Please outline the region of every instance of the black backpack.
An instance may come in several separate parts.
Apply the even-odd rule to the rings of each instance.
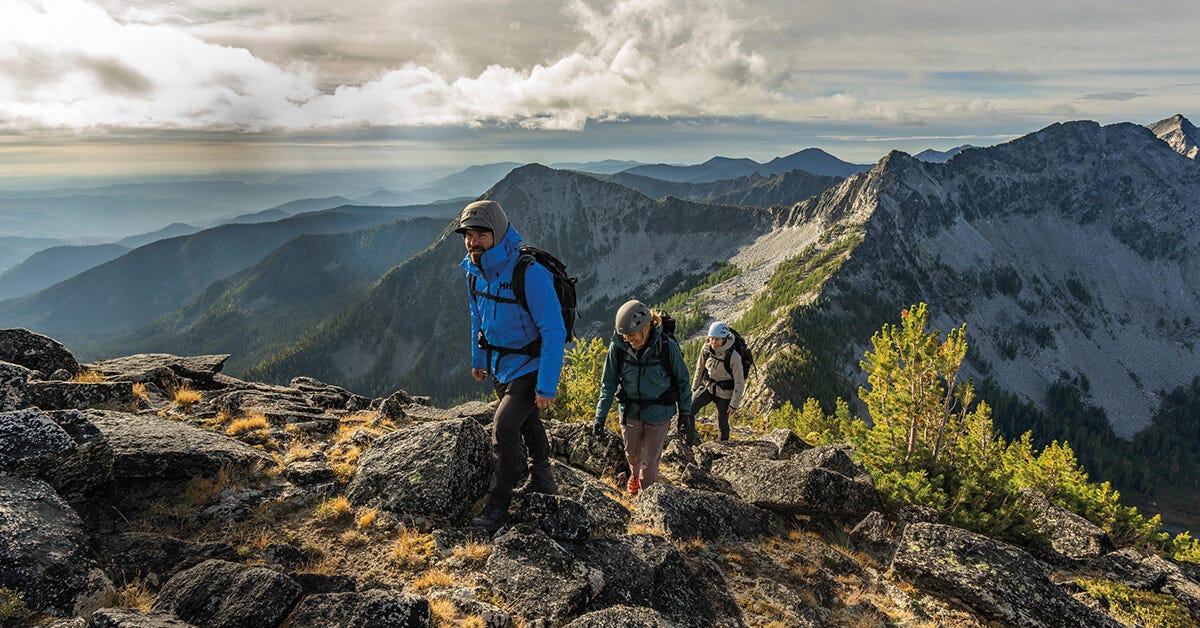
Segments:
[[[731,327],[729,329],[733,337],[733,341],[732,350],[737,352],[741,358],[744,376],[748,376],[750,368],[754,365],[754,358],[743,336]],[[725,359],[726,370],[732,373],[731,366],[731,352],[727,352]]]
[[[616,355],[618,388],[615,397],[623,403],[639,405],[639,414],[641,409],[648,405],[674,405],[678,402],[680,394],[678,385],[673,378],[673,369],[671,363],[671,355],[668,338],[675,339],[676,321],[669,313],[661,310],[652,311],[659,316],[661,323],[661,333],[658,340],[659,346],[659,364],[671,379],[671,387],[657,398],[651,399],[640,399],[628,397],[620,383],[625,361],[625,351],[618,351]]]
[[[566,332],[565,342],[570,343],[575,339],[574,332],[577,300],[576,289],[577,278],[567,274],[565,264],[548,251],[522,244],[519,251],[519,256],[512,273],[512,289],[517,299],[510,299],[478,291],[476,287],[477,275],[470,274],[470,291],[472,295],[481,296],[501,302],[519,304],[526,312],[530,312],[525,291],[525,273],[530,263],[536,261],[550,272],[554,289],[560,304],[561,312]],[[502,354],[509,353],[520,353],[528,355],[540,355],[541,337],[536,339],[525,347],[514,349],[489,345],[481,333],[478,342],[481,348],[498,351]]]

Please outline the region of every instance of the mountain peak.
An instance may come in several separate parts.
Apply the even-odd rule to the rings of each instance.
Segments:
[[[1191,159],[1200,159],[1200,131],[1186,118],[1181,114],[1176,114],[1168,118],[1149,125],[1148,128],[1160,139],[1167,143],[1175,151]]]

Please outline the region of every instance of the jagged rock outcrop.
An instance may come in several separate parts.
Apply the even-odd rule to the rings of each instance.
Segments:
[[[788,429],[780,429],[773,430],[762,437],[763,440],[770,442],[776,445],[778,452],[776,457],[779,459],[792,459],[799,455],[804,451],[812,448],[812,446],[800,439],[795,433]]]
[[[703,469],[710,470],[714,462],[729,456],[742,457],[763,460],[773,460],[778,459],[779,448],[775,443],[766,441],[708,441],[694,448],[695,455],[697,464]]]
[[[76,410],[44,412],[34,408],[0,413],[0,473],[44,480],[68,501],[80,501],[96,488],[109,480],[113,463],[113,455],[108,442],[99,429]]]
[[[396,431],[379,438],[359,460],[357,469],[347,489],[346,495],[355,505],[372,505],[397,513],[429,516],[455,521],[462,520],[474,502],[485,493],[490,470],[490,439],[478,423],[470,419],[458,419],[418,425]]]
[[[669,540],[650,534],[637,534],[570,544],[566,546],[572,556],[600,574],[603,586],[588,608],[595,609],[616,605],[650,606],[664,616],[684,626],[711,626],[720,623],[717,610],[737,606],[729,600],[727,586],[714,586],[707,573],[693,567]]]
[[[756,537],[768,533],[772,528],[773,521],[770,513],[761,509],[724,494],[675,487],[660,483],[656,483],[641,493],[635,503],[634,520],[663,530],[672,538],[681,539],[699,538],[708,541],[738,540]]]
[[[946,525],[918,523],[905,527],[890,568],[901,578],[948,600],[958,600],[986,618],[1020,626],[1054,627],[1073,626],[1092,628],[1102,626],[1116,628],[1121,625],[1109,617],[1080,603],[1050,581],[1032,556],[1020,549],[975,533]]]
[[[27,383],[32,371],[25,367],[5,361],[0,361],[0,412],[8,411],[26,407],[25,394]]]
[[[42,381],[34,380],[27,383],[25,393],[26,405],[48,410],[93,408],[111,410],[128,409],[133,407],[136,402],[131,383],[125,382],[87,382],[65,381]]]
[[[194,624],[186,622],[169,613],[159,612],[143,612],[128,608],[103,608],[93,613],[86,624],[86,628],[195,628]]]
[[[593,530],[593,523],[586,507],[579,501],[561,496],[531,493],[523,497],[522,517],[540,527],[550,538],[557,540],[580,540],[588,537]]]
[[[98,427],[108,441],[113,453],[112,477],[115,481],[142,480],[148,481],[179,480],[214,475],[224,467],[236,470],[245,470],[255,465],[269,466],[273,461],[269,455],[224,435],[169,419],[151,416],[94,410],[89,410],[84,415]]]
[[[182,357],[169,354],[139,354],[93,362],[83,365],[86,369],[101,374],[109,381],[141,382],[159,382],[168,373],[177,378],[185,378],[204,387],[211,387],[215,375],[221,371],[229,355],[207,355]]]
[[[86,615],[106,604],[115,589],[100,570],[85,544],[83,523],[73,509],[57,495],[51,486],[40,480],[0,475],[0,587],[18,592],[29,609],[61,616]]]
[[[49,375],[61,369],[66,370],[72,375],[78,372],[79,365],[72,353],[56,340],[21,328],[0,329],[0,361],[9,362]]]
[[[619,436],[607,430],[600,436],[593,435],[590,430],[590,426],[583,423],[556,423],[551,424],[547,430],[553,456],[567,460],[570,465],[602,476],[606,474],[615,475],[628,470],[623,450],[623,444]]]
[[[508,600],[513,611],[530,618],[544,618],[558,624],[580,613],[584,608],[608,583],[601,572],[576,559],[538,527],[522,524],[512,528],[493,539],[494,548],[486,563],[485,572],[494,587]]]
[[[613,490],[595,478],[568,465],[552,460],[552,469],[559,487],[559,495],[572,498],[582,504],[587,516],[589,525],[593,534],[615,532],[624,530],[631,517],[630,511],[610,496]]]
[[[152,607],[152,611],[170,613],[190,623],[215,628],[238,628],[279,625],[301,594],[301,587],[285,576],[264,567],[251,567],[214,558],[175,575],[162,588]]]
[[[1053,550],[1071,559],[1085,561],[1091,560],[1113,551],[1115,547],[1106,533],[1093,523],[1065,509],[1055,506],[1041,493],[1032,489],[1022,489],[1020,494],[1024,504],[1033,514],[1033,522],[1048,535]]]
[[[642,606],[616,605],[601,610],[590,612],[566,624],[563,628],[676,628],[681,625],[669,620],[653,609]]]
[[[377,589],[365,591],[309,595],[304,598],[296,609],[289,617],[285,626],[298,628],[310,626],[351,626],[365,628],[424,628],[430,625],[430,609],[428,600],[421,596]]]
[[[882,507],[870,476],[858,465],[852,461],[844,448],[833,446],[825,446],[804,451],[794,460],[759,459],[739,455],[723,457],[713,462],[711,471],[716,476],[726,480],[740,499],[762,508],[786,514],[820,514],[844,516],[860,516]]]

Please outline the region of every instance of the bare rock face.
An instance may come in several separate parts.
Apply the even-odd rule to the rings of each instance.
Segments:
[[[1080,603],[1050,581],[1032,556],[1020,549],[962,529],[938,524],[916,523],[905,527],[890,568],[901,578],[948,600],[958,600],[988,619],[1019,626],[1054,627],[1119,627],[1119,623],[1102,613]]]
[[[0,329],[0,360],[25,367],[46,374],[52,373],[63,368],[73,374],[79,371],[79,364],[71,353],[60,342],[43,335],[19,328]]]
[[[288,619],[288,626],[352,626],[360,628],[424,628],[430,625],[430,609],[428,600],[420,596],[396,592],[374,589],[366,591],[307,595]]]
[[[698,465],[705,470],[711,469],[714,462],[729,456],[750,458],[762,460],[774,460],[778,458],[779,448],[774,442],[757,441],[712,441],[703,443],[694,449]]]
[[[20,411],[0,413],[0,473],[44,480],[68,501],[77,502],[83,499],[96,487],[108,481],[113,463],[113,455],[107,440],[100,431],[79,412],[74,410],[43,412],[37,409],[26,409]]]
[[[615,475],[628,469],[623,450],[622,439],[616,434],[607,430],[601,436],[596,436],[591,433],[590,425],[583,423],[562,423],[556,422],[549,425],[547,429],[553,455],[563,459],[575,467],[589,471],[596,475],[601,476],[606,474]]]
[[[0,587],[18,591],[30,610],[62,616],[86,615],[102,606],[114,591],[112,585],[100,570],[84,545],[83,523],[77,515],[48,484],[39,480],[0,475]]]
[[[93,613],[87,623],[85,628],[194,628],[194,625],[184,621],[168,613],[156,612],[143,612],[128,608],[104,608]]]
[[[567,624],[564,628],[675,628],[681,625],[664,617],[658,612],[651,608],[636,606],[618,605],[588,613]]]
[[[579,614],[605,585],[606,581],[600,572],[577,560],[560,545],[538,528],[528,524],[520,524],[494,539],[494,548],[486,563],[485,572],[492,584],[510,603],[511,610],[530,619],[545,618],[556,624]]]
[[[680,539],[698,538],[708,541],[735,540],[751,538],[764,534],[772,529],[772,518],[770,513],[724,494],[680,488],[657,483],[645,490],[638,498],[634,510],[634,520],[665,530],[671,538]]]
[[[113,480],[182,480],[216,474],[222,467],[245,469],[255,464],[268,465],[274,463],[267,454],[224,435],[171,420],[157,417],[105,411],[90,410],[84,415],[97,426],[107,439],[113,452]]]
[[[673,622],[684,626],[707,627],[716,624],[719,617],[718,608],[724,609],[737,606],[729,598],[726,586],[713,586],[707,575],[692,567],[671,541],[655,535],[639,534],[566,544],[569,552],[579,561],[602,574],[603,588],[587,607],[592,611],[611,606],[624,605],[651,607]]]
[[[357,469],[347,489],[347,497],[356,505],[372,505],[397,513],[411,513],[457,521],[464,518],[474,501],[485,493],[490,472],[490,439],[480,425],[472,419],[458,419],[419,425],[390,433],[376,440],[370,449],[360,457]]]
[[[794,460],[757,459],[745,456],[726,456],[713,463],[712,474],[728,482],[742,500],[762,508],[786,514],[823,514],[841,516],[861,516],[873,510],[881,510],[882,506],[869,475],[851,460],[845,448],[834,446],[825,446],[804,451]]]
[[[98,540],[98,548],[108,559],[107,570],[111,579],[119,585],[139,579],[155,591],[176,574],[211,559],[234,561],[240,560],[236,550],[225,542],[189,542],[166,535],[147,532],[125,532],[104,537]]]
[[[1088,561],[1113,551],[1115,547],[1106,533],[1093,523],[1065,509],[1055,506],[1040,492],[1030,489],[1021,489],[1021,498],[1029,509],[1034,513],[1034,522],[1049,535],[1052,548],[1062,555],[1075,560]]]
[[[776,445],[778,452],[777,459],[790,459],[795,457],[805,450],[812,449],[812,446],[800,439],[795,433],[788,429],[779,428],[772,431],[764,436],[763,439]]]
[[[587,538],[593,529],[593,523],[584,504],[577,500],[556,495],[548,495],[537,493],[531,493],[524,496],[521,517],[537,525],[554,540],[577,540]]]
[[[8,411],[23,408],[29,405],[25,402],[27,382],[33,371],[25,367],[5,361],[0,361],[0,412]]]
[[[27,382],[25,393],[27,406],[35,406],[44,410],[75,409],[85,409],[89,408],[113,410],[130,408],[136,402],[132,389],[132,384],[128,382],[86,382],[64,381],[35,381]]]
[[[167,354],[139,354],[94,362],[84,365],[87,369],[104,375],[106,379],[113,381],[138,382],[160,382],[166,371],[194,382],[211,384],[216,374],[220,372],[229,355],[208,355],[183,357]]]
[[[209,560],[176,575],[164,585],[153,605],[152,611],[170,613],[189,623],[216,628],[239,628],[279,625],[302,593],[300,586],[285,576],[264,567],[251,567],[221,560]]]

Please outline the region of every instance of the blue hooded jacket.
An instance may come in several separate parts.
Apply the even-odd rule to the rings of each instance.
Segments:
[[[525,272],[525,295],[529,309],[528,313],[519,303],[506,303],[469,293],[471,275],[477,277],[475,290],[508,299],[516,299],[512,284],[512,274],[518,258],[522,238],[511,224],[502,238],[492,247],[481,254],[479,267],[472,262],[468,253],[460,265],[467,273],[467,285],[472,325],[471,342],[472,368],[490,370],[499,382],[506,383],[535,370],[539,371],[536,392],[539,397],[555,398],[563,359],[566,334],[560,305],[550,272],[538,263],[531,262]],[[492,364],[487,364],[488,352],[477,345],[476,340],[481,330],[490,345],[519,349],[541,336],[542,342],[540,356],[491,353]]]

